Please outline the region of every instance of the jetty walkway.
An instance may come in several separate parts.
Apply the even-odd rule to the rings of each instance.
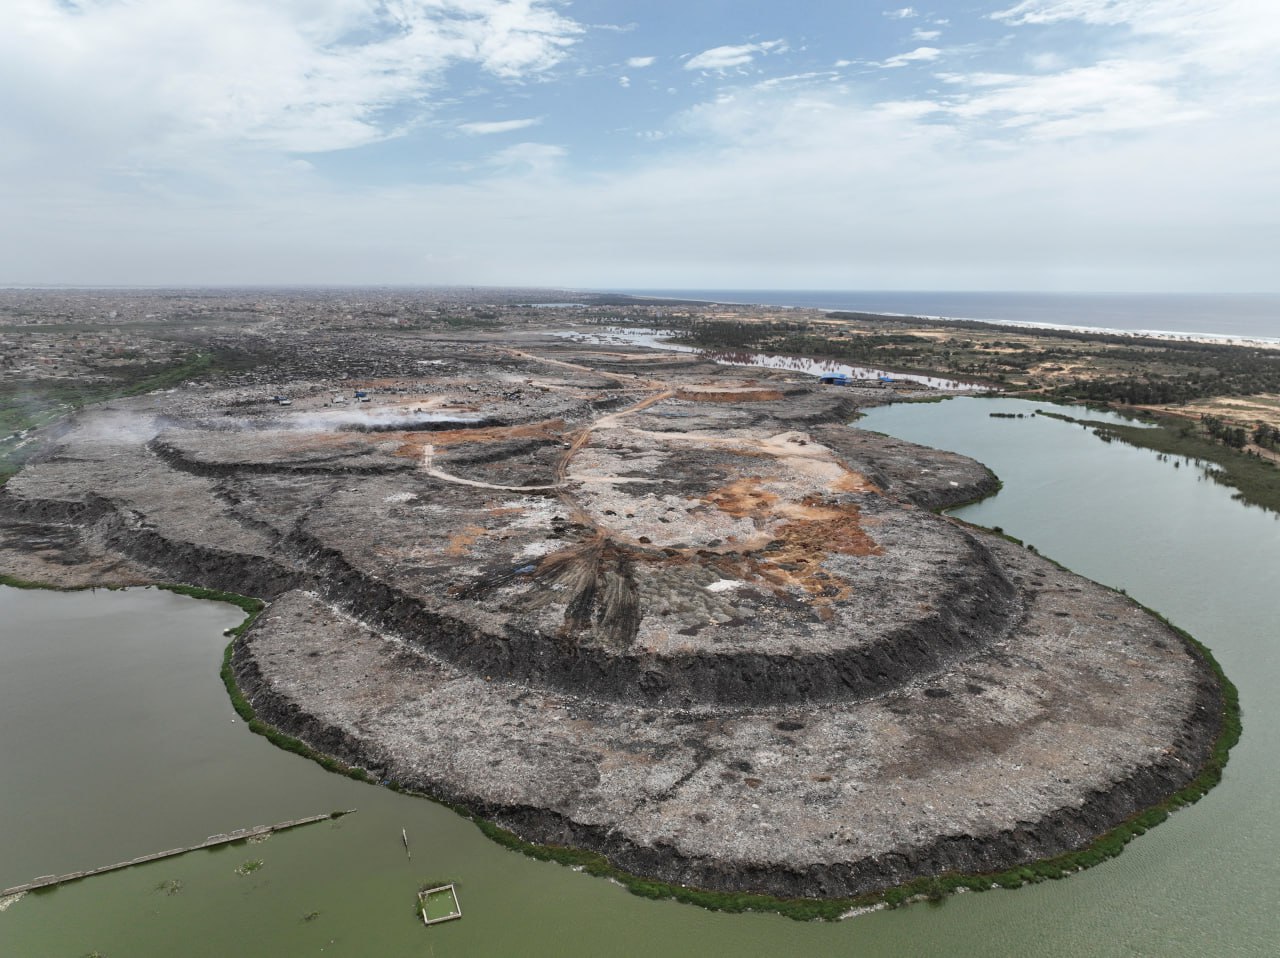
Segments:
[[[197,844],[141,856],[127,861],[101,867],[59,875],[41,876],[27,883],[0,890],[0,898],[40,889],[185,854],[189,852],[233,843],[327,820],[337,819],[356,810],[351,809],[293,820],[273,825],[257,826],[214,835]]]

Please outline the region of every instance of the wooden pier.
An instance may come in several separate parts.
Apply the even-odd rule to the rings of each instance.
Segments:
[[[272,825],[258,826],[210,836],[201,843],[142,856],[127,861],[88,870],[73,872],[57,876],[51,875],[38,877],[30,882],[0,891],[0,898],[57,885],[185,854],[189,852],[233,843],[327,820],[336,819],[356,811],[352,809],[343,811],[311,816]]]

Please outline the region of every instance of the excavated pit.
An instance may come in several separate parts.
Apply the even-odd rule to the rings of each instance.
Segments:
[[[773,371],[747,382],[699,362],[647,365],[540,342],[506,356],[498,370],[475,357],[388,382],[367,409],[333,411],[332,387],[311,368],[286,379],[292,406],[276,408],[271,390],[177,390],[84,411],[0,495],[0,570],[61,581],[183,581],[274,600],[233,653],[237,681],[261,717],[321,751],[490,816],[531,841],[588,846],[640,875],[710,888],[820,897],[852,895],[947,871],[994,871],[1074,849],[1187,784],[1208,759],[1222,716],[1221,692],[1209,668],[1176,632],[1123,598],[1004,541],[928,512],[999,488],[979,463],[847,427],[857,402],[884,402],[885,391],[825,388]],[[627,382],[600,377],[626,364]],[[440,420],[462,409],[466,424]]]

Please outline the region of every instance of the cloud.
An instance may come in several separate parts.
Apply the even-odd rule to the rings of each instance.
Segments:
[[[291,0],[266,4],[249,0],[82,0],[73,6],[54,0],[7,0],[0,8],[0,87],[25,90],[22,100],[0,106],[0,138],[12,142],[44,140],[58,149],[70,142],[109,163],[163,162],[164,155],[226,145],[296,152],[319,152],[349,148],[395,136],[426,111],[448,68],[467,63],[501,80],[514,81],[547,72],[565,58],[583,30],[550,0]]]
[[[618,78],[618,82],[621,87],[625,88],[629,88],[631,84],[631,80],[629,76],[622,75]]]
[[[657,58],[653,56],[637,56],[629,58],[626,62],[627,66],[634,69],[639,69],[648,67],[654,64]]]
[[[755,89],[767,89],[789,84],[801,84],[819,78],[834,78],[840,75],[833,71],[811,71],[804,73],[787,75],[769,78],[756,84]]]
[[[921,41],[930,41],[936,39],[941,36],[941,30],[928,30],[917,28],[912,31],[912,38]]]
[[[459,129],[464,132],[473,135],[483,135],[503,133],[524,129],[541,124],[543,117],[535,117],[502,121],[479,121],[460,124]]]
[[[1059,137],[1067,135],[1141,129],[1206,116],[1200,109],[1180,102],[1169,85],[1177,70],[1168,64],[1115,60],[1037,77],[978,78],[987,91],[958,99],[947,108],[959,118],[995,118],[1005,127],[1027,127],[1039,136]]]
[[[883,11],[883,16],[893,19],[906,19],[920,16],[915,9],[911,7],[905,7],[892,10]]]
[[[1135,3],[1130,0],[1025,0],[1010,8],[990,14],[992,19],[1015,24],[1046,24],[1075,19],[1097,24],[1117,24],[1130,20],[1140,7],[1151,7],[1147,2]]]
[[[1056,51],[1046,51],[1031,54],[1027,57],[1027,61],[1033,69],[1039,72],[1047,72],[1065,69],[1068,64],[1066,58]]]
[[[489,166],[510,171],[540,174],[549,173],[568,155],[568,151],[561,146],[532,142],[522,142],[503,149],[489,157]]]
[[[914,62],[928,62],[938,59],[942,53],[940,49],[932,47],[922,46],[912,51],[890,57],[880,63],[880,66],[887,68],[900,68]]]
[[[722,46],[709,49],[692,57],[684,63],[684,68],[688,70],[721,71],[751,63],[758,53],[767,53],[786,49],[785,41],[779,40],[733,46]]]
[[[911,100],[909,101],[884,101],[876,104],[875,111],[881,115],[894,118],[905,119],[917,119],[946,110],[940,103],[924,100]]]
[[[1269,4],[1250,0],[1027,0],[990,15],[1001,22],[1020,27],[1047,26],[1072,21],[1108,28],[1106,46],[1109,55],[1092,64],[1068,69],[1053,51],[1030,56],[1029,62],[1040,74],[1012,80],[1006,93],[986,101],[997,108],[1013,105],[1011,121],[1024,123],[1038,131],[1071,134],[1143,128],[1244,111],[1280,102],[1280,64],[1273,53],[1280,44],[1280,21]],[[971,108],[984,108],[981,101]]]
[[[1114,47],[1127,41],[1126,54],[1148,58],[1162,57],[1187,70],[1202,71],[1219,77],[1232,76],[1249,79],[1255,91],[1274,86],[1278,64],[1274,52],[1280,45],[1280,20],[1273,5],[1265,0],[1026,0],[990,15],[992,19],[1014,26],[1045,26],[1072,21],[1113,29],[1110,40]]]

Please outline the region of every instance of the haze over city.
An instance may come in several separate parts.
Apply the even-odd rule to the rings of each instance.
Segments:
[[[919,6],[741,2],[619,4],[616,0],[292,0],[262,4],[248,0],[11,0],[0,9],[0,169],[6,225],[0,282],[16,284],[524,284],[545,286],[1257,291],[1275,290],[1274,263],[1280,250],[1277,105],[1280,16],[1262,0],[947,0]]]

